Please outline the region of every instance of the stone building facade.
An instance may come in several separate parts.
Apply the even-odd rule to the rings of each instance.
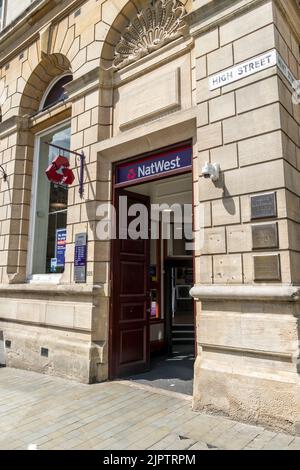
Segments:
[[[0,175],[0,339],[5,348],[5,365],[66,377],[86,383],[106,380],[110,377],[111,335],[111,315],[114,287],[111,283],[112,250],[110,241],[101,241],[96,237],[97,206],[112,202],[115,163],[191,140],[193,152],[193,198],[195,231],[204,233],[204,244],[194,254],[195,285],[192,290],[197,312],[197,354],[194,385],[194,409],[222,413],[235,418],[295,432],[300,432],[299,321],[300,299],[300,106],[295,85],[300,78],[300,5],[296,0],[156,0],[38,0],[26,3],[24,11],[0,32],[0,162],[3,171]],[[68,190],[65,268],[61,274],[44,271],[38,267],[46,249],[37,227],[43,227],[43,183],[40,187],[42,153],[47,139],[54,136],[72,149],[85,154],[84,197],[79,194],[80,159],[71,155],[70,161],[76,180]],[[84,233],[88,236],[86,283],[74,282],[74,255],[76,235]],[[216,182],[204,177],[202,169],[206,162],[220,164],[220,178]],[[63,79],[66,96],[52,105],[50,91]],[[150,12],[161,7],[157,30]],[[203,221],[198,215],[199,206],[205,215]]]

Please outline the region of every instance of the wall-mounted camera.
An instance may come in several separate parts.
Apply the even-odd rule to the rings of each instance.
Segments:
[[[220,176],[220,165],[216,163],[217,164],[212,164],[208,162],[206,162],[204,167],[202,169],[202,175],[203,175],[205,179],[210,179],[213,181],[218,181]]]

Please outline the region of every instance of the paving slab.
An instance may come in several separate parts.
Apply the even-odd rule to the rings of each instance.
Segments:
[[[129,381],[108,382],[89,386],[25,371],[6,368],[0,368],[0,449],[26,450],[30,446],[42,450],[69,450],[73,449],[94,450],[100,449],[109,450],[181,450],[204,451],[237,449],[254,450],[266,449],[279,450],[300,450],[300,438],[237,422],[223,417],[192,412],[192,398],[187,394],[176,393]]]

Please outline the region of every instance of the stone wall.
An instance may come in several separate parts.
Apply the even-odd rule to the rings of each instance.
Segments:
[[[113,137],[114,101],[117,94],[111,72],[105,70],[112,65],[115,46],[128,23],[143,6],[144,1],[82,1],[66,0],[59,2],[51,0],[41,2],[36,9],[18,20],[16,26],[1,36],[0,69],[0,102],[2,121],[0,125],[0,161],[8,176],[7,183],[0,179],[0,281],[4,287],[0,292],[0,322],[6,339],[12,343],[6,355],[8,366],[23,367],[73,378],[85,382],[107,379],[108,374],[108,338],[110,295],[110,243],[96,240],[96,209],[99,204],[111,202],[111,176],[112,160],[104,157],[98,149],[99,144]],[[67,119],[71,121],[71,146],[73,150],[83,151],[85,156],[84,197],[79,196],[79,159],[72,159],[72,167],[76,175],[76,183],[69,189],[66,268],[59,285],[49,285],[49,294],[38,295],[37,291],[45,289],[45,285],[27,284],[30,274],[30,211],[33,199],[32,184],[35,138],[36,134]],[[74,284],[74,249],[76,233],[88,233],[87,290],[83,309],[81,289]],[[39,108],[43,95],[54,78],[66,72],[73,73],[73,81],[67,87],[69,100],[41,113]],[[190,86],[187,80],[183,93],[184,109],[191,107]],[[190,61],[185,59],[182,78],[190,76]],[[78,356],[72,357],[68,341],[79,351]],[[41,349],[46,348],[49,343],[49,358],[41,357]],[[190,12],[192,2],[188,0],[183,2]],[[166,142],[166,135],[163,131],[161,146]],[[186,116],[179,120],[186,126]],[[73,370],[77,360],[78,372]],[[185,52],[181,44],[180,55]],[[68,362],[72,373],[67,371]],[[30,29],[27,22],[30,16]],[[161,116],[159,109],[156,118]],[[180,111],[180,106],[173,110]]]
[[[221,163],[222,179],[216,184],[200,176],[196,184],[200,201],[205,206],[204,243],[198,255],[196,272],[198,289],[193,294],[203,302],[198,304],[198,357],[195,369],[195,383],[194,408],[222,412],[237,418],[295,430],[299,421],[298,383],[299,329],[298,306],[291,301],[295,299],[284,294],[275,300],[273,286],[276,281],[280,285],[298,284],[299,280],[299,245],[297,241],[300,228],[297,213],[299,177],[299,140],[300,106],[292,101],[293,89],[276,66],[211,91],[208,86],[208,77],[267,52],[276,49],[294,75],[299,78],[299,34],[288,24],[280,2],[254,2],[253,6],[232,16],[226,10],[215,12],[215,17],[205,18],[205,2],[199,2],[203,9],[202,25],[195,22],[193,30],[195,37],[197,84],[199,172],[206,161]],[[275,191],[277,202],[277,216],[269,219],[252,220],[250,197]],[[272,222],[278,225],[278,248],[254,249],[252,227]],[[258,282],[254,266],[254,256],[280,256],[280,277]],[[260,290],[266,288],[270,294],[266,300]]]
[[[6,364],[64,376],[85,382],[108,379],[108,367],[111,251],[109,243],[96,239],[97,209],[98,203],[110,203],[112,196],[112,166],[114,162],[193,138],[194,150],[193,171],[195,215],[195,229],[205,240],[196,253],[195,264],[196,285],[193,294],[197,300],[198,356],[195,367],[194,408],[225,414],[256,423],[297,431],[299,420],[299,378],[298,371],[300,251],[299,236],[300,106],[292,102],[292,88],[276,65],[210,92],[209,77],[259,55],[276,49],[295,77],[299,78],[300,13],[295,0],[182,1],[187,13],[188,28],[172,41],[118,71],[113,68],[116,46],[129,23],[145,5],[145,0],[51,0],[39,2],[32,13],[18,19],[15,26],[0,36],[0,103],[2,122],[0,126],[0,161],[8,176],[7,183],[0,177],[0,329],[11,343]],[[59,285],[28,285],[28,268],[33,165],[36,134],[65,120],[71,120],[71,149],[85,152],[86,161],[83,199],[79,194],[79,161],[74,158],[71,163],[77,179],[69,192],[66,268]],[[264,224],[266,220],[253,221],[250,208],[251,196],[275,192],[277,213],[269,222],[277,225],[279,242],[275,249],[253,250],[252,226]],[[54,78],[66,72],[73,73],[73,81],[67,85],[69,100],[41,112],[39,106],[43,95]],[[82,231],[88,234],[87,284],[84,291],[74,284],[74,237]],[[254,256],[280,256],[280,280],[257,283],[254,271]],[[220,163],[221,177],[217,183],[202,177],[202,168],[205,162]],[[48,349],[48,357],[42,355],[42,349]],[[152,83],[158,84],[155,95]],[[199,212],[204,212],[204,224]]]

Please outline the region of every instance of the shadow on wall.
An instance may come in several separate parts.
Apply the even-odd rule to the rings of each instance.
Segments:
[[[4,338],[3,331],[0,331],[0,367],[5,367],[6,363],[5,352]]]
[[[223,189],[223,197],[222,202],[225,209],[229,215],[234,216],[237,212],[236,204],[233,197],[232,197],[227,188],[225,182],[224,173],[221,171],[219,180],[211,183],[214,184],[216,188]]]
[[[225,197],[227,198],[223,200],[223,204],[226,211],[232,216],[234,216],[235,215],[237,211],[236,206],[234,199],[230,196],[229,197]]]

